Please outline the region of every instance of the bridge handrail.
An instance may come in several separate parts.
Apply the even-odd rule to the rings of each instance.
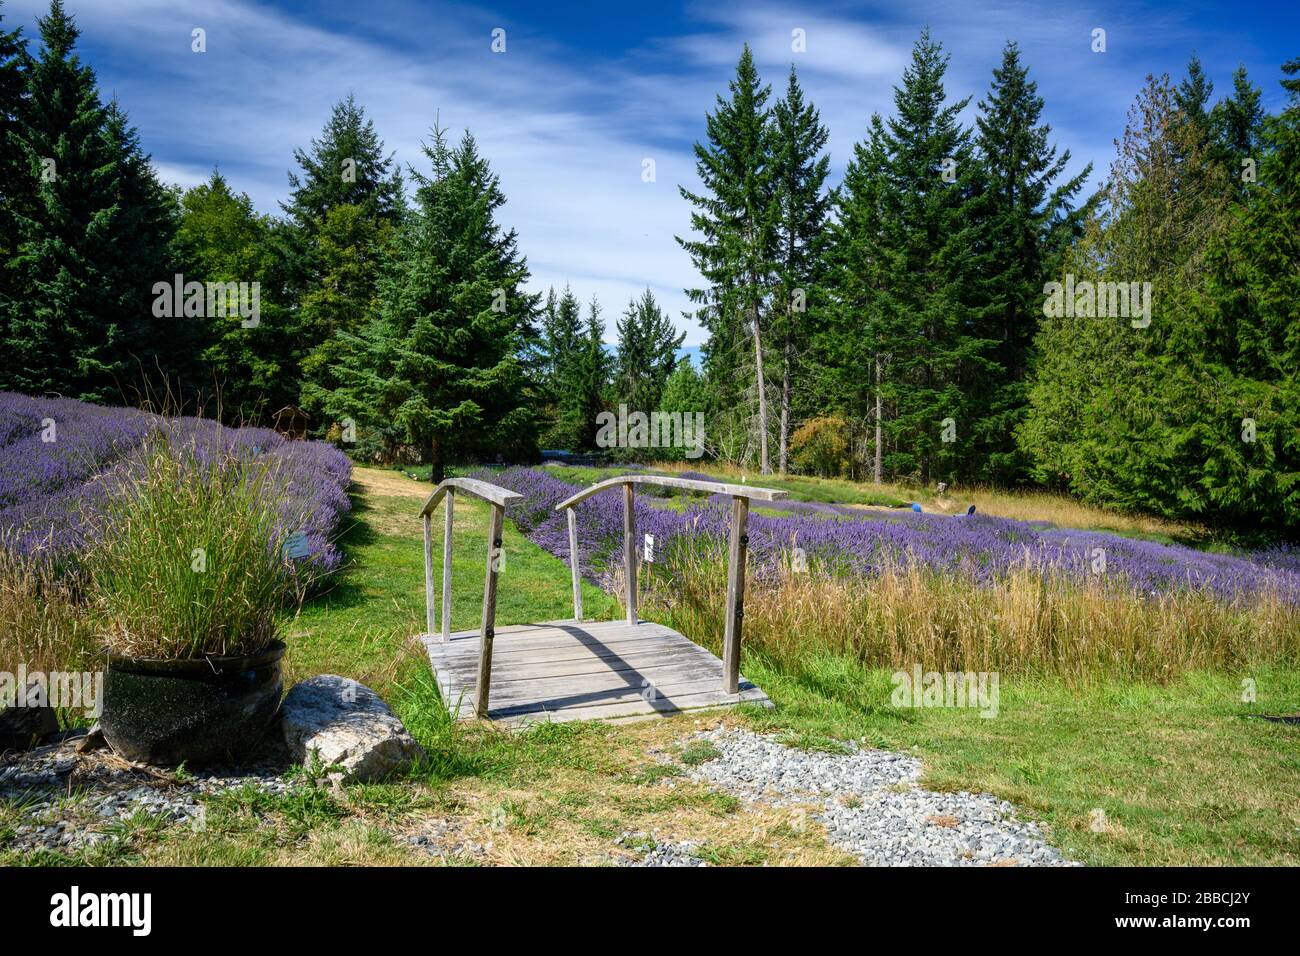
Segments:
[[[786,498],[789,494],[782,490],[695,479],[637,474],[628,474],[597,482],[557,504],[554,510],[566,512],[570,553],[571,575],[575,620],[582,621],[581,580],[578,549],[576,505],[590,497],[620,485],[624,493],[624,557],[625,601],[628,624],[638,624],[637,550],[635,544],[634,486],[639,484],[661,486],[728,495],[732,498],[728,558],[726,609],[724,621],[723,663],[724,691],[730,694],[739,693],[739,667],[748,538],[747,534],[748,504],[750,499],[769,501]]]
[[[584,500],[612,487],[628,484],[640,484],[687,489],[715,494],[725,494],[735,497],[772,501],[788,498],[788,491],[707,480],[691,479],[675,477],[631,474],[615,477],[597,482],[556,505],[555,510],[570,508]]]
[[[480,631],[480,650],[475,709],[478,716],[487,717],[488,710],[497,583],[502,543],[502,534],[505,508],[524,496],[507,489],[481,480],[465,478],[448,478],[440,482],[426,501],[421,511],[423,525],[426,602],[426,627],[430,638],[434,633],[434,594],[432,552],[432,515],[441,501],[446,500],[443,542],[443,560],[440,637],[443,642],[450,640],[450,622],[453,514],[456,494],[460,492],[488,503],[490,507],[487,559]]]

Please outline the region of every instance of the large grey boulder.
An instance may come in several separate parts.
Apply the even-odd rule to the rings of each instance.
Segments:
[[[308,767],[317,761],[346,780],[364,782],[378,780],[407,769],[424,755],[423,750],[382,700],[372,690],[356,681],[336,675],[320,675],[298,683],[286,696],[281,706],[284,739],[293,760]]]

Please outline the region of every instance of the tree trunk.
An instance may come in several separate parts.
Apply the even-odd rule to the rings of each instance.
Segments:
[[[785,349],[783,368],[780,419],[779,451],[778,458],[778,470],[783,475],[787,473],[788,465],[789,432],[791,403],[791,351],[790,344],[787,338]]]
[[[757,307],[751,307],[751,318],[756,360],[756,381],[758,392],[760,454],[760,474],[770,474],[771,470],[768,443],[768,418],[762,348],[762,342],[757,310]]]
[[[873,482],[878,485],[882,483],[882,397],[881,393],[882,367],[881,358],[877,356],[875,362],[875,377],[876,381],[875,398],[875,443],[873,469]]]
[[[445,476],[445,466],[441,439],[435,435],[430,438],[429,453],[429,458],[431,469],[431,482],[436,484],[442,481]]]

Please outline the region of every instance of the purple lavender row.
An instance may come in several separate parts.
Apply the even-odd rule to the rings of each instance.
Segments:
[[[983,585],[994,585],[1019,567],[1058,575],[1080,584],[1099,578],[1152,597],[1181,590],[1203,590],[1229,601],[1247,601],[1265,590],[1275,590],[1289,605],[1300,605],[1300,554],[1286,546],[1247,556],[1203,552],[1187,547],[983,515],[957,516],[875,511],[836,506],[786,507],[781,514],[752,513],[749,527],[750,547],[759,577],[777,573],[799,547],[810,562],[837,574],[874,575],[899,562],[911,561],[937,573]],[[554,512],[554,505],[580,488],[534,468],[511,468],[477,475],[525,496],[510,512],[520,530],[554,556],[569,559],[566,518]],[[637,496],[636,515],[638,532],[654,534],[656,551],[668,555],[676,545],[720,548],[726,537],[727,517],[723,495],[693,503],[680,510],[656,504],[648,495]],[[585,577],[602,584],[622,544],[622,496],[596,495],[577,506],[580,557]]]

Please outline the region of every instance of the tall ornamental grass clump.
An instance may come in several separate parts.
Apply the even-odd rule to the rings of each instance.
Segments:
[[[238,455],[229,450],[163,432],[150,437],[128,472],[116,480],[90,517],[92,543],[84,555],[84,570],[96,633],[107,650],[134,657],[179,660],[208,656],[257,654],[277,638],[277,616],[288,600],[301,599],[301,585],[292,554],[304,516],[287,515],[282,503],[284,484],[275,461]]]

